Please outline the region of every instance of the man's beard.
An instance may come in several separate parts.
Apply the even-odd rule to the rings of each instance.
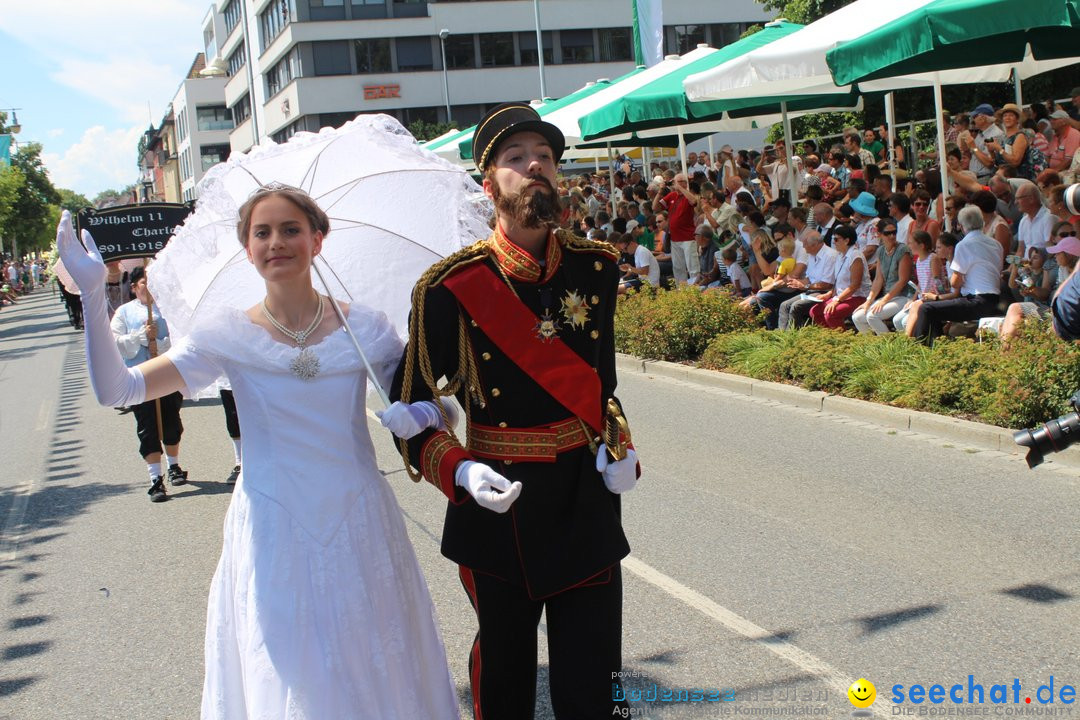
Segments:
[[[498,215],[523,228],[537,228],[555,225],[561,212],[559,200],[556,190],[546,178],[541,176],[530,180],[530,185],[534,182],[542,182],[545,188],[527,192],[527,188],[513,195],[504,194],[496,181],[491,184],[492,196]]]

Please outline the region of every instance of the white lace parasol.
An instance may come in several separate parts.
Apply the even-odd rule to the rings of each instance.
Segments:
[[[403,340],[406,336],[411,287],[431,264],[487,235],[491,206],[479,187],[464,170],[423,149],[394,118],[383,115],[363,115],[339,128],[295,135],[285,144],[259,145],[212,168],[200,184],[197,206],[148,269],[148,284],[175,336],[187,335],[203,314],[223,305],[246,310],[265,296],[265,284],[248,260],[237,236],[238,208],[260,187],[275,181],[300,188],[311,194],[329,216],[332,226],[316,264],[327,285],[312,270],[315,287],[345,302],[357,302],[386,313]]]

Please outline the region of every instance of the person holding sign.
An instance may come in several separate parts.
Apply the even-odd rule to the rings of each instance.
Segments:
[[[355,304],[332,308],[335,301],[314,290],[311,265],[331,227],[327,215],[310,196],[298,189],[276,184],[261,187],[240,207],[237,233],[248,259],[265,283],[265,297],[247,310],[223,306],[208,311],[165,355],[126,368],[108,330],[105,314],[105,267],[89,232],[82,233],[87,250],[81,247],[65,210],[56,237],[63,262],[83,293],[89,375],[98,401],[105,406],[130,405],[184,390],[190,395],[227,376],[244,426],[243,464],[224,523],[223,551],[210,587],[205,640],[205,670],[201,715],[203,720],[372,717],[382,720],[456,720],[459,708],[435,621],[432,603],[391,487],[378,470],[366,420],[367,373],[341,321],[362,346],[376,375],[388,384],[403,348],[386,315]],[[438,423],[441,414],[429,405],[422,414]]]
[[[183,431],[180,413],[183,400],[181,393],[176,390],[158,399],[135,404],[131,409],[136,421],[141,455],[147,464],[151,483],[148,493],[153,503],[168,500],[161,464],[163,442],[168,466],[167,474],[170,482],[174,486],[186,483],[188,475],[179,465],[179,445]],[[111,329],[121,356],[128,367],[134,367],[148,360],[159,352],[167,351],[170,346],[168,325],[155,304],[148,288],[144,268],[136,266],[129,275],[135,299],[120,306],[112,317]],[[155,352],[151,353],[151,346],[156,346]]]
[[[494,107],[477,126],[472,145],[485,192],[495,202],[495,233],[431,267],[414,286],[408,344],[389,396],[396,401],[380,418],[400,439],[408,474],[434,484],[448,499],[441,552],[459,566],[460,577],[480,626],[468,661],[475,717],[490,720],[529,720],[535,711],[538,621],[546,610],[552,704],[557,718],[599,718],[627,712],[626,704],[613,698],[612,680],[621,670],[622,588],[620,560],[630,553],[620,520],[620,495],[636,486],[638,471],[636,456],[615,390],[614,316],[620,272],[617,251],[607,243],[583,239],[557,228],[556,168],[565,146],[563,133],[524,102]],[[415,407],[451,394],[465,408],[468,426],[465,445],[451,432],[452,424],[414,423]]]

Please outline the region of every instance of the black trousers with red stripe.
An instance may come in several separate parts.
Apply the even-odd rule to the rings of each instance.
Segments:
[[[532,720],[535,711],[537,675],[537,631],[542,612],[546,610],[550,693],[555,716],[560,720],[583,720],[612,717],[614,708],[627,708],[626,702],[612,700],[612,680],[621,669],[622,601],[621,569],[618,564],[593,580],[540,601],[530,599],[524,587],[459,566],[460,577],[479,620],[479,629],[468,661],[475,720]]]

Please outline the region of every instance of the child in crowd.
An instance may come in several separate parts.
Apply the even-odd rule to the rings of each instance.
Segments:
[[[738,252],[733,244],[724,248],[721,254],[722,260],[735,295],[745,298],[750,295],[751,290],[750,281],[746,274],[737,262]]]

